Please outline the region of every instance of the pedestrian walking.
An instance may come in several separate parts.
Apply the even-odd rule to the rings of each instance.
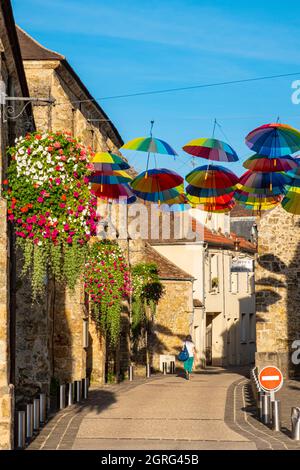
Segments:
[[[186,349],[188,353],[188,357],[184,362],[184,368],[186,376],[186,379],[189,380],[190,376],[191,371],[192,372],[194,361],[194,356],[195,356],[197,352],[194,343],[193,343],[191,335],[188,335],[185,340],[183,345],[183,349]]]

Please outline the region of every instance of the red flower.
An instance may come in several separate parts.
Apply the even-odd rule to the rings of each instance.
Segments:
[[[38,133],[35,137],[35,139],[40,140],[41,140],[42,136],[39,134]]]

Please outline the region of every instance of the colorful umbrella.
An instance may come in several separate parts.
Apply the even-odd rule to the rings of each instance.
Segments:
[[[226,204],[230,202],[233,198],[234,192],[229,192],[231,193],[220,195],[222,196],[210,197],[199,197],[195,196],[187,195],[188,202],[193,205],[195,206],[203,204]]]
[[[271,204],[271,205],[280,203],[282,196],[280,195],[275,195],[270,191],[267,190],[265,194],[259,194],[240,190],[236,190],[234,194],[234,198],[238,203],[252,205],[267,205]]]
[[[90,176],[89,177],[89,181],[92,183],[96,183],[102,185],[114,185],[119,184],[126,183],[132,180],[132,178],[124,171],[116,171],[102,172],[96,171]]]
[[[221,166],[217,165],[212,166],[208,165],[204,165],[195,169],[186,176],[186,181],[191,185],[198,188],[204,189],[224,189],[229,188],[235,186],[238,182],[238,177],[231,171]]]
[[[184,146],[183,150],[189,154],[214,161],[229,162],[237,161],[239,159],[234,149],[228,144],[220,140],[213,138],[200,138],[191,141]]]
[[[284,210],[294,215],[300,215],[300,193],[292,192],[288,192],[287,194],[282,201],[282,206]]]
[[[158,169],[153,169],[143,172],[133,179],[131,183],[131,187],[136,191],[143,193],[150,193],[161,192],[173,188],[175,188],[183,183],[183,178],[175,172],[164,168]]]
[[[235,205],[235,201],[232,199],[231,201],[226,204],[219,204],[209,203],[197,206],[197,208],[203,211],[213,213],[227,213],[231,211]]]
[[[282,173],[272,173],[254,172],[248,171],[243,174],[236,186],[237,189],[249,193],[261,194],[265,195],[271,192],[272,195],[277,195],[286,193],[285,185],[289,183],[292,180],[286,174]]]
[[[292,154],[300,150],[300,132],[287,124],[273,123],[261,126],[255,129],[248,134],[246,138],[246,143],[249,148],[261,155],[269,156],[274,158],[277,157],[284,157],[287,155]]]
[[[177,189],[176,188],[172,188],[167,190],[154,192],[142,192],[135,190],[133,190],[134,194],[141,199],[151,202],[164,202],[168,203],[179,202],[185,202],[185,200],[184,195],[180,195]]]
[[[100,198],[105,200],[112,199],[120,199],[125,200],[127,199],[133,202],[137,199],[127,184],[118,184],[110,185],[92,184],[91,193]]]
[[[98,152],[93,158],[92,160],[95,170],[100,171],[123,170],[129,169],[130,165],[126,162],[119,156],[108,152]]]
[[[186,186],[186,191],[187,195],[192,196],[199,198],[209,198],[222,196],[222,195],[230,193],[233,191],[234,187],[225,188],[221,189],[209,188],[200,188],[190,185]]]
[[[261,155],[255,154],[245,161],[243,165],[245,168],[254,172],[287,172],[299,168],[299,162],[290,156],[287,156],[279,158],[274,158],[268,157]]]
[[[177,154],[175,150],[166,142],[160,139],[151,136],[149,137],[142,137],[131,140],[125,144],[120,148],[124,149],[138,151],[149,153],[154,153],[163,155],[167,155],[176,156]]]

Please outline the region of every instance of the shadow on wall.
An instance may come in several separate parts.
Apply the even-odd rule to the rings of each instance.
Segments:
[[[273,315],[278,315],[278,320],[286,315],[287,329],[287,339],[280,337],[280,330],[275,328],[277,350],[269,352],[274,354],[274,360],[277,356],[277,365],[282,366],[287,368],[289,377],[300,377],[300,365],[293,364],[291,360],[293,351],[292,344],[295,340],[300,339],[300,314],[299,310],[300,300],[300,243],[298,243],[292,259],[289,264],[285,264],[280,258],[273,254],[266,254],[258,257],[258,264],[266,271],[277,275],[280,274],[284,280],[279,280],[275,277],[264,277],[257,282],[257,285],[266,286],[266,289],[257,293],[257,311],[263,315],[258,314],[258,322],[264,322],[268,323],[268,319],[264,318],[263,313],[271,311]],[[271,286],[282,291],[286,290],[286,300],[283,305],[284,310],[280,312],[280,305],[281,295],[273,290],[267,288]],[[296,226],[299,230],[299,221]],[[275,307],[278,306],[278,314]],[[274,306],[269,310],[270,305]],[[287,250],[289,250],[287,241]],[[272,318],[270,322],[274,323]],[[282,358],[279,357],[281,352]]]

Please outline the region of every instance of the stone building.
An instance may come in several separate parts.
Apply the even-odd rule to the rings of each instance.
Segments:
[[[31,306],[30,292],[26,283],[20,285],[16,296],[18,311],[16,329],[16,364],[17,400],[24,401],[24,396],[30,398],[40,390],[49,393],[52,377],[63,383],[85,378],[88,374],[95,383],[103,383],[105,370],[105,358],[106,354],[104,340],[97,332],[93,323],[88,321],[88,307],[85,301],[83,283],[78,283],[75,295],[71,295],[60,286],[49,280],[44,300],[36,309]],[[21,29],[17,28],[22,57],[31,97],[50,99],[50,103],[38,103],[34,107],[34,115],[37,129],[41,131],[67,131],[80,138],[83,144],[95,151],[116,151],[123,143],[119,133],[100,106],[93,98],[74,70],[62,55],[45,48]],[[86,343],[85,334],[87,324],[89,327],[89,344]]]
[[[7,212],[6,202],[1,195],[2,184],[5,178],[8,159],[6,152],[7,146],[13,145],[15,138],[34,128],[34,123],[31,106],[27,106],[23,113],[24,102],[11,100],[1,104],[0,143],[1,160],[0,171],[1,178],[0,195],[0,449],[11,449],[13,445],[14,397],[15,372],[14,367],[14,348],[15,308],[14,297],[10,293],[15,280],[13,241],[12,235],[7,223]],[[3,100],[3,93],[16,98],[28,97],[29,93],[24,72],[12,10],[9,0],[0,3],[0,68],[1,96]],[[12,105],[12,114],[8,114],[8,105]]]
[[[232,231],[236,233],[237,235],[242,237],[250,241],[256,242],[257,233],[256,214],[252,211],[244,208],[240,205],[237,204],[230,213],[230,223]]]
[[[256,365],[260,368],[266,365],[277,365],[283,372],[286,377],[300,376],[300,365],[291,359],[295,350],[292,343],[300,339],[300,313],[299,309],[300,289],[300,217],[289,214],[280,206],[266,214],[258,220],[258,253],[256,271],[256,300],[257,322],[257,342]]]
[[[197,220],[193,219],[195,230],[199,236],[193,240],[173,237],[162,240],[151,240],[152,247],[177,266],[189,273],[194,278],[193,299],[193,317],[190,329],[198,351],[207,364],[222,366],[235,365],[246,365],[254,362],[255,346],[255,306],[254,283],[254,267],[253,263],[256,247],[250,242],[230,231],[229,217],[222,214],[214,214],[207,219],[208,215],[199,211],[193,211],[193,216],[198,217],[201,223],[196,225]],[[209,227],[219,227],[217,230]]]

